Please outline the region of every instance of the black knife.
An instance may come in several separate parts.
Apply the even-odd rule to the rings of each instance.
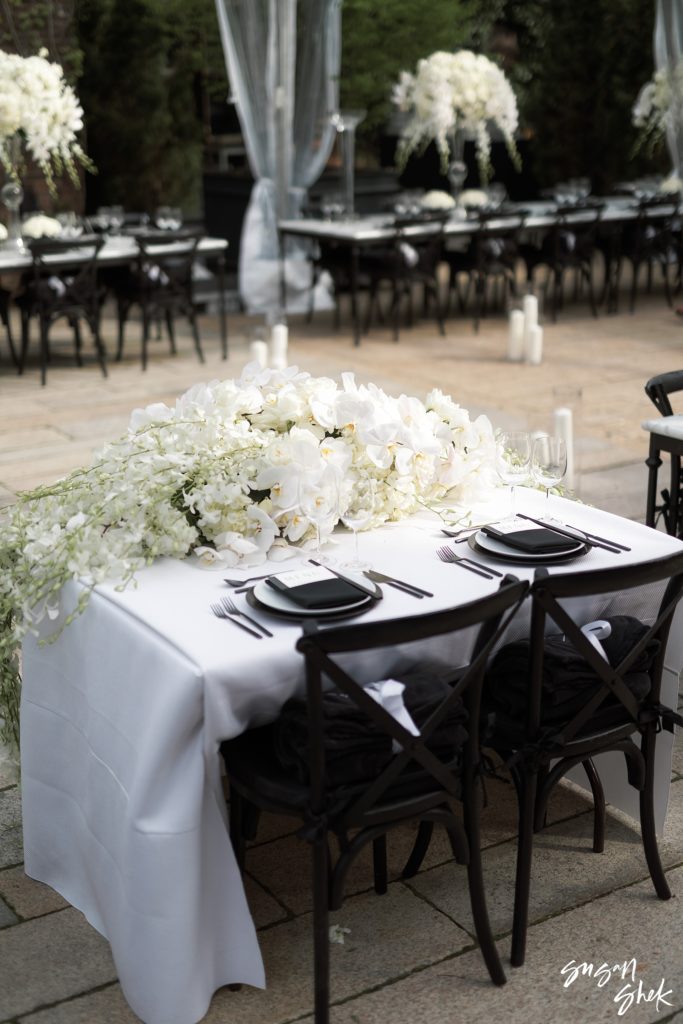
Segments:
[[[375,585],[374,588],[367,587],[353,579],[347,576],[328,565],[324,565],[313,559],[308,559],[310,564],[326,569],[334,575],[366,595],[380,600],[383,596],[380,586]]]
[[[529,521],[542,528],[547,529],[561,536],[584,544],[590,548],[600,548],[615,554],[621,554],[620,548],[608,542],[599,541],[591,539],[581,531],[571,532],[560,527],[542,521],[521,513],[517,513],[517,517]]]

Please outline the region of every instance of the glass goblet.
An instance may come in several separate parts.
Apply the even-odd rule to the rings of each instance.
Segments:
[[[557,436],[541,435],[534,440],[531,456],[531,472],[533,480],[546,489],[546,502],[548,502],[550,488],[560,483],[567,471],[567,451],[565,439]]]
[[[334,564],[334,559],[328,556],[323,555],[321,549],[321,527],[331,520],[336,521],[339,511],[339,501],[338,486],[334,480],[328,478],[318,482],[310,487],[302,496],[299,503],[299,508],[302,515],[314,525],[316,532],[316,542],[315,559],[322,564]]]
[[[498,444],[496,456],[496,469],[501,480],[510,486],[510,510],[506,522],[512,522],[515,517],[516,494],[515,490],[517,485],[523,483],[529,476],[531,449],[530,437],[527,432],[515,431],[501,432],[498,438]]]
[[[367,486],[363,489],[355,492],[350,506],[340,517],[344,526],[353,532],[354,538],[354,557],[342,563],[342,567],[355,571],[361,571],[370,568],[370,564],[359,556],[358,532],[369,526],[373,519],[375,502],[374,481],[368,481]]]

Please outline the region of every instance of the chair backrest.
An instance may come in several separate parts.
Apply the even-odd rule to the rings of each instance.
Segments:
[[[493,595],[447,610],[386,622],[320,629],[310,624],[296,646],[306,660],[308,739],[312,814],[319,814],[326,810],[327,770],[324,680],[331,682],[382,734],[388,735],[396,745],[388,763],[372,780],[359,787],[350,787],[345,795],[343,809],[337,809],[337,826],[344,828],[373,822],[373,813],[386,815],[387,799],[402,816],[425,807],[425,785],[421,785],[417,795],[404,795],[397,801],[389,791],[409,767],[427,779],[427,791],[434,799],[434,793],[457,796],[457,783],[451,766],[444,764],[429,747],[430,738],[456,705],[464,699],[468,717],[467,736],[459,765],[464,776],[473,778],[479,764],[479,711],[484,671],[489,653],[526,594],[529,584],[507,576]],[[383,671],[397,674],[397,659],[422,665],[425,659],[425,647],[410,650],[406,645],[442,637],[448,650],[449,635],[469,630],[472,653],[457,680],[421,727],[421,734],[413,735],[372,698],[355,672],[351,675],[347,655],[364,651],[362,662],[384,665]],[[454,676],[462,661],[451,663]],[[456,650],[451,640],[450,654]]]
[[[97,278],[97,265],[98,255],[105,239],[96,235],[83,235],[76,239],[38,239],[30,241],[28,245],[32,258],[33,297],[42,316],[56,317],[68,310],[83,310],[92,315],[98,307],[101,299]],[[54,288],[49,285],[54,278]]]
[[[532,606],[526,730],[529,740],[537,740],[545,733],[552,733],[563,744],[590,730],[625,726],[630,731],[661,714],[660,693],[666,646],[673,616],[683,593],[683,550],[666,557],[633,565],[593,571],[549,575],[547,570],[538,570],[531,589]],[[554,651],[561,656],[562,645],[571,647],[568,674],[562,685],[571,688],[574,651],[588,667],[588,676],[581,674],[585,688],[574,703],[566,720],[555,719],[551,726],[543,712],[544,683],[548,678],[550,650],[548,638],[554,630],[560,645]],[[612,665],[581,629],[588,621],[611,619],[620,631],[611,644],[604,642],[617,664]]]
[[[683,390],[683,370],[679,371],[670,371],[652,377],[645,385],[645,392],[662,416],[668,416],[673,414],[673,409],[669,396],[674,393]]]
[[[140,286],[150,298],[163,293],[175,293],[179,298],[192,296],[193,270],[197,257],[198,246],[202,236],[202,231],[184,228],[176,231],[147,231],[135,234],[135,239],[139,249],[138,261],[140,270],[139,281]]]

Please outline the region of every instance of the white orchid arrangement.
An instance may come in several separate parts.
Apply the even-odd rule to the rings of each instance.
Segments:
[[[90,465],[55,483],[21,494],[0,520],[0,710],[5,738],[17,740],[20,679],[17,654],[23,637],[46,617],[57,618],[62,586],[75,577],[83,584],[79,604],[64,617],[67,623],[86,606],[91,588],[109,578],[125,587],[139,570],[160,556],[194,557],[205,566],[255,565],[267,560],[283,560],[316,541],[317,527],[305,513],[312,496],[321,496],[329,514],[319,527],[324,538],[373,481],[376,509],[369,527],[400,518],[445,500],[466,506],[487,498],[499,483],[495,467],[496,440],[488,418],[475,418],[437,389],[423,402],[411,396],[390,397],[375,385],[357,385],[352,374],[342,374],[341,384],[290,368],[280,371],[259,368],[255,363],[246,367],[241,379],[194,386],[171,407],[159,403],[133,413],[127,434],[102,449]]]
[[[679,60],[674,67],[667,66],[655,72],[650,80],[642,86],[632,110],[632,119],[634,126],[640,130],[640,144],[651,150],[665,136],[668,129],[683,130],[683,60]]]
[[[83,126],[83,110],[72,87],[65,81],[62,66],[47,60],[47,50],[41,49],[39,54],[25,58],[0,50],[0,161],[8,175],[17,181],[21,178],[23,154],[15,144],[19,139],[42,172],[51,193],[55,194],[55,177],[66,171],[74,183],[78,184],[77,163],[93,171],[93,166],[78,142],[77,135]]]
[[[501,68],[484,56],[465,50],[454,52],[438,51],[418,62],[416,75],[403,71],[393,90],[392,98],[400,110],[410,112],[410,118],[403,131],[397,154],[399,165],[403,165],[414,150],[434,141],[440,154],[444,171],[449,159],[449,141],[456,132],[464,132],[474,136],[481,178],[486,184],[491,172],[490,154],[491,150],[490,122],[495,123],[501,132],[514,163],[519,165],[519,155],[513,138],[519,121],[517,103],[512,87]]]

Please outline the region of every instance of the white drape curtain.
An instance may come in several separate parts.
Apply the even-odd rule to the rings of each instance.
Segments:
[[[656,18],[654,38],[654,53],[657,70],[666,69],[672,74],[683,57],[683,0],[657,0]],[[673,90],[672,124],[667,130],[667,140],[674,170],[679,174],[683,174],[683,98],[680,93],[680,87]],[[679,73],[683,76],[683,67]],[[676,78],[677,83],[683,79]]]
[[[334,143],[334,131],[328,116],[337,109],[341,46],[341,0],[215,0],[228,76],[232,87],[251,171],[255,181],[242,230],[239,263],[239,290],[247,311],[273,316],[280,311],[280,278],[277,219],[298,217],[308,189],[322,173]],[[285,269],[288,311],[308,309],[311,271],[303,245],[288,245]],[[316,309],[325,304],[324,297],[316,295]]]

